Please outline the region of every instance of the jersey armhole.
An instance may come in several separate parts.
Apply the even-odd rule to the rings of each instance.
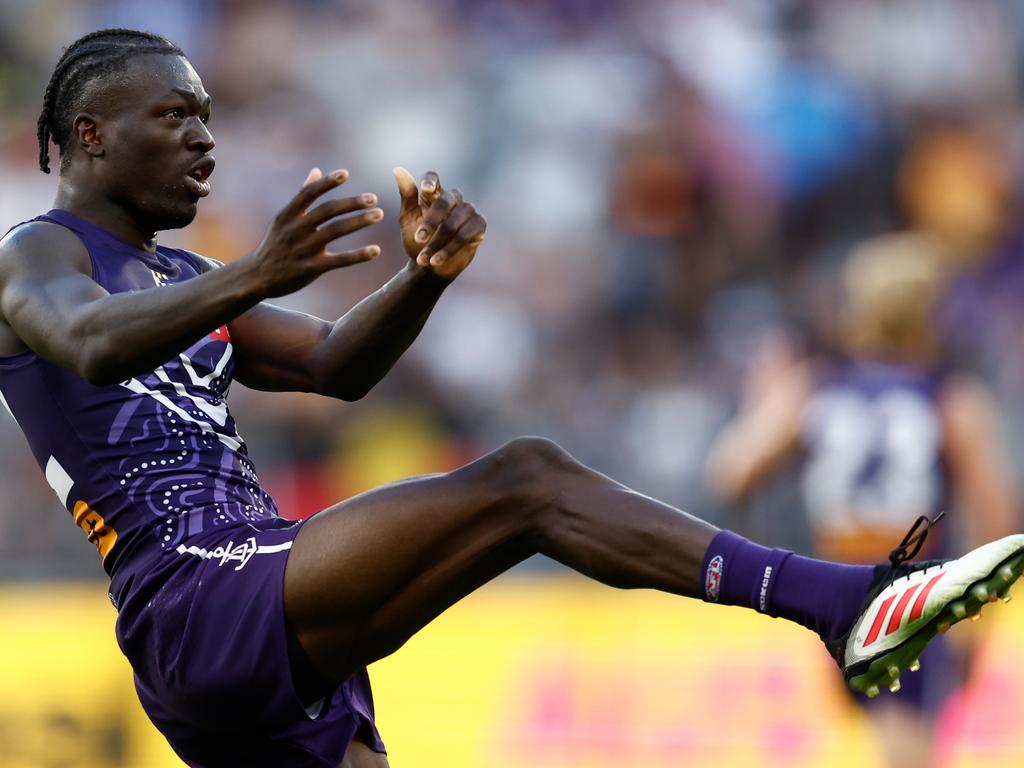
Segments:
[[[176,249],[176,251],[186,259],[198,274],[203,274],[217,268],[224,266],[223,262],[183,249]]]
[[[59,221],[44,214],[42,216],[23,222],[21,222],[11,227],[4,236],[5,237],[19,228],[34,223],[43,223],[57,226],[73,235],[80,242],[88,257],[90,266],[90,273],[86,276],[101,286],[103,285],[102,278],[104,275],[101,265],[95,258],[91,250],[81,234],[74,229]]]

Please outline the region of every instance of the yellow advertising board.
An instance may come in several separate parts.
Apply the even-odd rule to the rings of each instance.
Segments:
[[[492,584],[449,611],[395,654],[372,668],[379,724],[395,768],[607,768],[625,766],[861,766],[879,761],[864,718],[843,694],[834,665],[811,632],[738,609],[715,607],[646,591],[618,592],[574,577],[510,577]],[[6,768],[161,768],[181,765],[141,711],[132,689],[131,672],[113,640],[114,613],[100,584],[56,586],[6,586],[0,590],[0,630],[5,658],[0,679],[0,766]],[[939,762],[944,768],[1020,764],[1024,761],[1024,668],[1018,652],[1024,643],[1024,601],[986,610],[988,630],[972,684],[955,696],[939,717]]]
[[[107,768],[130,766],[153,768],[182,765],[149,723],[134,696],[131,669],[117,647],[113,632],[116,613],[107,600],[105,586],[99,582],[86,585],[52,586],[6,586],[0,589],[0,643],[5,657],[0,677],[0,765],[4,768]]]

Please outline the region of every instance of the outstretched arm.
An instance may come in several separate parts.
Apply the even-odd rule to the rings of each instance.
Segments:
[[[801,414],[810,392],[810,374],[807,362],[790,359],[790,352],[770,344],[761,354],[750,375],[741,407],[734,420],[723,429],[711,449],[707,467],[709,485],[721,499],[731,502],[741,501],[771,475],[800,448]]]
[[[965,376],[959,376],[951,381],[943,391],[939,406],[945,437],[945,450],[956,494],[965,507],[967,530],[971,545],[1004,536],[1017,530],[1019,526],[1017,493],[1012,480],[999,427],[998,410],[992,394],[981,381]]]
[[[229,324],[236,355],[236,378],[247,386],[267,390],[309,391],[353,401],[365,395],[390,369],[418,335],[444,288],[471,262],[484,236],[486,222],[457,190],[443,191],[436,173],[427,173],[419,190],[412,176],[402,167],[394,170],[401,197],[400,228],[409,263],[392,279],[333,323],[262,302]]]
[[[263,302],[228,324],[235,353],[235,378],[248,387],[270,391],[301,391],[314,392],[347,400],[356,400],[366,394],[387,372],[416,337],[448,282],[411,264],[333,323],[316,317]]]
[[[348,173],[342,171],[311,180],[275,218],[258,249],[229,266],[172,286],[151,290],[111,294],[93,280],[87,252],[78,238],[57,225],[37,223],[17,229],[0,244],[0,323],[9,327],[23,344],[50,361],[72,370],[96,385],[112,384],[153,369],[207,334],[265,298],[294,292],[325,272],[373,258],[380,252],[376,245],[334,254],[326,249],[331,241],[378,221],[383,213],[376,208],[345,219],[336,217],[371,206],[376,198],[362,196],[329,200],[309,210],[318,197],[343,183]]]

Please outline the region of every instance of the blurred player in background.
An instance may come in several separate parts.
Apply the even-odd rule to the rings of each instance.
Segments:
[[[955,523],[928,541],[927,557],[946,557],[1013,530],[1017,509],[991,394],[981,381],[947,368],[934,328],[934,316],[945,285],[948,260],[936,238],[910,233],[889,235],[867,241],[854,249],[843,268],[842,354],[831,360],[798,359],[782,342],[770,344],[752,370],[741,410],[721,434],[709,461],[712,484],[725,500],[741,501],[796,454],[801,456],[800,485],[818,556],[866,564],[886,555],[889,541],[916,518],[949,509],[957,511]],[[932,719],[937,709],[961,681],[962,663],[949,643],[936,642],[925,653],[923,672],[907,679],[898,697],[866,703],[892,766],[928,766]],[[951,540],[950,531],[962,532],[964,539]]]
[[[457,190],[443,190],[434,172],[417,182],[405,169],[396,169],[405,264],[391,280],[333,323],[264,302],[294,292],[325,274],[378,256],[378,246],[330,252],[328,244],[383,219],[373,194],[323,199],[347,180],[347,172],[311,173],[250,254],[226,265],[156,243],[156,232],[189,225],[212,186],[211,98],[182,50],[162,37],[126,28],[90,33],[67,48],[50,79],[38,124],[40,167],[48,172],[50,138],[60,149],[60,172],[54,209],[12,229],[0,244],[0,398],[18,423],[53,489],[101,555],[118,615],[116,638],[133,667],[142,706],[182,759],[192,766],[386,766],[383,743],[377,731],[366,665],[391,653],[459,599],[533,554],[543,553],[594,579],[618,588],[646,588],[747,607],[816,630],[854,688],[877,696],[880,686],[894,688],[939,628],[978,612],[1024,574],[1024,535],[1006,537],[955,561],[912,563],[931,524],[922,518],[878,568],[825,562],[765,548],[629,489],[579,463],[551,441],[521,437],[455,472],[412,478],[361,494],[299,523],[283,519],[262,487],[225,401],[232,380],[260,389],[312,392],[345,400],[358,400],[380,380],[414,340],[443,292],[473,260],[487,224]]]

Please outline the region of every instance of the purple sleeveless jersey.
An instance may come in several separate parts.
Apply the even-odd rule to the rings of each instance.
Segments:
[[[148,553],[187,549],[190,540],[227,524],[276,517],[275,504],[259,485],[245,445],[224,402],[233,374],[232,345],[226,326],[222,326],[155,370],[111,386],[93,386],[69,370],[53,364],[30,351],[0,359],[0,396],[24,433],[53,490],[100,552],[106,572],[112,576],[124,560],[145,561]],[[77,233],[89,251],[93,280],[111,293],[151,289],[188,280],[200,272],[195,256],[185,251],[162,247],[151,255],[64,211],[54,210],[33,220],[59,224]]]
[[[936,399],[949,374],[944,369],[922,369],[907,365],[861,361],[830,367],[805,409],[802,438],[807,450],[800,480],[804,501],[814,531],[819,535],[849,536],[862,529],[904,531],[922,514],[933,517],[948,506],[950,479],[943,446],[944,438]],[[929,539],[929,556],[945,555],[945,526]],[[888,553],[880,550],[870,558],[871,563]]]
[[[376,729],[369,679],[364,668],[338,686],[319,678],[302,655],[295,656],[283,609],[283,575],[291,545],[302,524],[281,519],[271,499],[263,490],[224,401],[233,375],[232,344],[227,328],[220,327],[153,371],[110,386],[96,386],[29,351],[0,359],[0,401],[19,423],[51,487],[99,552],[111,581],[111,600],[119,610],[116,639],[134,669],[136,689],[144,709],[181,758],[195,768],[241,765],[257,768],[338,765],[355,736],[377,751],[385,750]],[[33,220],[61,224],[78,235],[90,254],[93,280],[111,293],[152,290],[196,277],[200,271],[196,255],[161,246],[151,255],[64,211],[54,210]],[[297,679],[312,683],[321,699],[299,698]]]
[[[950,477],[943,447],[944,440],[937,401],[949,374],[944,368],[924,369],[909,365],[863,361],[834,364],[827,371],[804,411],[803,441],[807,451],[800,478],[804,501],[814,535],[855,535],[859,528],[889,530],[897,537],[922,514],[934,517],[949,506]],[[963,659],[944,637],[937,637],[923,652],[921,673],[909,676],[899,694],[901,704],[934,714],[962,682]],[[938,558],[950,555],[949,521],[931,531],[925,557]],[[869,709],[887,704],[856,693],[855,698]],[[868,562],[883,561],[887,552],[880,549]]]

